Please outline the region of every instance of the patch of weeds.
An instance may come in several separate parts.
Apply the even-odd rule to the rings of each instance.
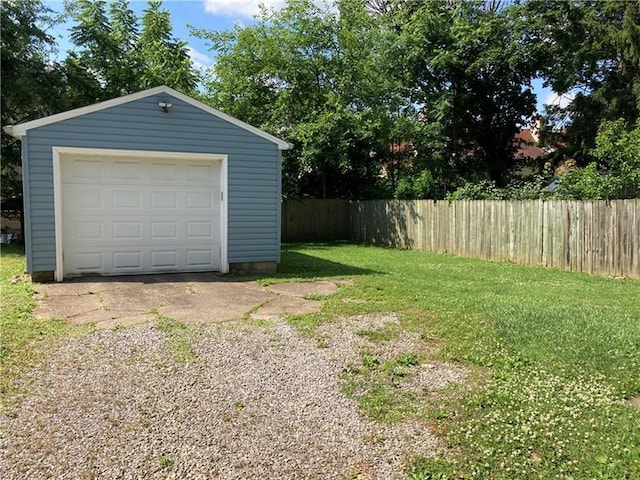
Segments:
[[[69,335],[82,335],[92,330],[91,326],[75,327],[63,320],[52,318],[33,318],[32,312],[35,305],[33,284],[23,275],[25,263],[24,255],[20,247],[3,245],[0,260],[0,370],[2,374],[0,378],[0,407],[5,408],[18,402],[21,393],[16,386],[16,381],[26,371],[41,361],[52,346],[55,339]]]
[[[358,402],[360,409],[367,415],[376,420],[384,422],[393,422],[402,420],[409,414],[415,411],[412,405],[407,401],[399,390],[391,386],[384,384],[378,384],[373,386],[370,390],[359,397]]]
[[[369,369],[373,369],[377,368],[380,364],[379,360],[376,356],[372,355],[363,355],[362,360],[362,362],[363,366]]]
[[[449,463],[449,462],[439,457],[428,458],[421,456],[415,456],[406,469],[407,476],[408,480],[450,480],[453,476],[453,472]]]
[[[438,338],[432,331],[426,330],[428,331],[423,331],[420,333],[420,337],[422,341],[428,342],[432,342],[438,340]]]
[[[294,327],[301,336],[311,338],[315,335],[316,328],[321,324],[329,320],[328,318],[321,314],[315,313],[313,314],[287,315],[285,318],[288,323]]]
[[[194,361],[197,357],[191,343],[191,333],[187,326],[183,323],[163,316],[158,316],[157,329],[164,333],[174,358],[178,362],[182,363]]]
[[[271,301],[271,299],[261,303],[260,303],[254,306],[247,311],[243,314],[242,319],[243,321],[247,321],[251,320],[251,316],[255,313],[264,305],[270,301]]]
[[[307,300],[318,301],[322,301],[327,299],[328,295],[316,294],[308,294],[303,296],[303,298]]]
[[[108,310],[106,302],[103,294],[101,293],[103,292],[96,292],[93,294],[97,297],[99,304],[99,306],[100,310],[104,310],[104,311]]]
[[[408,370],[400,366],[394,366],[391,370],[391,374],[395,377],[399,378],[403,378],[410,374],[409,373]]]
[[[329,343],[326,337],[327,336],[319,335],[316,338],[316,347],[319,348],[329,348]]]
[[[246,320],[246,324],[256,328],[267,329],[272,329],[276,323],[273,319],[269,318],[259,318],[255,319],[250,319]]]
[[[356,335],[363,337],[370,341],[374,343],[385,342],[391,341],[395,339],[399,336],[399,329],[398,325],[389,324],[377,329],[360,329],[355,332]]]
[[[162,469],[166,469],[171,467],[175,465],[175,461],[170,458],[171,457],[165,456],[161,456],[159,459],[159,465]]]
[[[233,403],[233,407],[237,410],[241,410],[245,408],[247,406],[241,401],[236,401]]]
[[[410,353],[402,354],[398,358],[381,362],[378,356],[369,351],[365,350],[361,353],[361,365],[357,366],[352,365],[346,368],[341,374],[342,390],[345,395],[357,398],[359,406],[363,413],[378,421],[389,422],[399,421],[410,415],[420,414],[423,401],[422,396],[401,388],[400,380],[411,374],[411,368],[420,363],[417,355]]]
[[[399,356],[397,360],[396,360],[399,365],[407,367],[419,365],[419,360],[417,355],[413,353],[404,353]]]

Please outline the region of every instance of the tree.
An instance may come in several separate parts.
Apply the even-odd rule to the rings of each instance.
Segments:
[[[61,107],[58,101],[63,79],[63,72],[59,65],[52,60],[55,44],[53,37],[47,34],[45,25],[55,23],[50,10],[39,1],[6,1],[0,3],[0,9],[2,30],[0,54],[0,63],[2,83],[2,90],[0,111],[2,127],[56,113]],[[1,135],[1,195],[3,216],[12,216],[22,219],[22,184],[20,172],[21,158],[20,143],[2,130]]]
[[[501,187],[505,184],[514,165],[514,135],[535,111],[535,97],[531,89],[531,81],[535,68],[529,56],[525,54],[514,31],[519,18],[515,7],[503,8],[500,2],[464,1],[454,2],[409,2],[392,14],[401,31],[399,58],[409,66],[408,79],[413,101],[422,106],[421,117],[425,124],[424,135],[418,149],[421,155],[430,155],[433,168],[445,176],[470,178],[487,176]]]
[[[217,53],[213,75],[206,84],[209,101],[230,114],[291,141],[296,148],[284,158],[285,194],[292,195],[355,197],[373,195],[382,164],[388,156],[394,128],[398,131],[399,119],[406,117],[405,99],[400,98],[396,76],[387,60],[392,38],[369,13],[361,0],[340,0],[325,10],[308,0],[291,0],[279,11],[264,10],[257,23],[248,27],[236,26],[232,31],[214,32],[198,30],[195,34],[212,42],[212,49]]]
[[[141,65],[141,75],[140,79],[142,88],[148,88],[165,84],[186,93],[194,93],[198,80],[198,76],[195,71],[189,56],[186,42],[173,38],[169,11],[161,10],[161,0],[150,0],[142,18],[142,30],[139,38],[138,47],[139,61]]]
[[[567,130],[570,154],[585,163],[591,161],[590,151],[594,146],[599,126],[604,121],[612,121],[621,118],[631,127],[640,116],[640,1],[591,1],[571,2],[556,0],[536,0],[525,3],[526,25],[523,38],[529,48],[536,52],[540,69],[539,73],[557,93],[573,95],[573,101],[565,108],[556,108],[549,111],[551,123],[555,118],[569,116],[571,125]]]
[[[140,22],[126,0],[119,0],[108,5],[105,0],[78,0],[67,5],[67,9],[76,24],[71,28],[71,39],[76,46],[83,49],[77,54],[70,53],[65,63],[69,75],[69,96],[84,104],[116,97],[158,85],[165,84],[188,94],[195,92],[198,78],[190,60],[185,42],[173,38],[169,12],[161,9],[161,0],[151,0],[142,18],[142,28],[138,27]]]

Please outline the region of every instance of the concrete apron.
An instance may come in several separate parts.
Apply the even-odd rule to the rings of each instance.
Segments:
[[[35,317],[52,317],[67,320],[75,324],[94,324],[99,328],[111,328],[118,325],[128,325],[153,321],[161,316],[187,323],[209,323],[236,320],[246,317],[254,319],[266,319],[285,314],[313,313],[321,309],[323,302],[314,298],[318,296],[333,295],[344,281],[330,281],[283,283],[263,287],[253,280],[233,279],[210,273],[195,273],[118,277],[77,278],[62,283],[34,284],[36,292]]]

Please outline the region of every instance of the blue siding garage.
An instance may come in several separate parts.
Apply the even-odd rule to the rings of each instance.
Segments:
[[[22,140],[27,269],[35,278],[62,277],[86,274],[112,275],[169,271],[227,271],[234,268],[274,269],[280,253],[281,150],[290,148],[289,144],[165,86],[7,128],[8,132]]]

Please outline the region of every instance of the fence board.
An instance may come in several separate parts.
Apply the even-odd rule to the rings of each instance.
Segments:
[[[344,240],[350,239],[351,233],[351,214],[349,201],[330,199],[312,200],[286,200],[282,206],[282,226],[281,237],[283,241],[289,242]]]
[[[282,240],[286,242],[301,241],[349,240],[374,244],[441,252],[448,252],[464,256],[514,262],[604,275],[627,276],[640,279],[640,199],[606,201],[462,201],[454,202],[422,200],[417,201],[383,200],[360,201],[314,200],[285,200],[282,210]]]

